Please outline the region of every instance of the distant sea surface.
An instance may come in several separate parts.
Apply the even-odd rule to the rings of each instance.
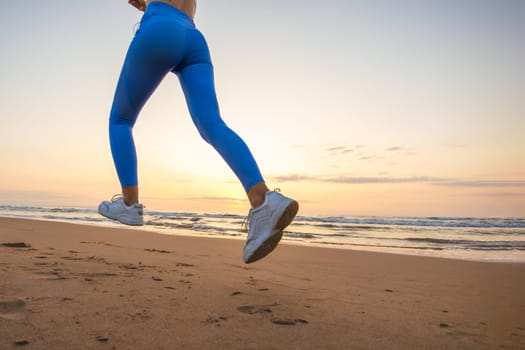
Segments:
[[[283,237],[283,242],[301,245],[361,250],[484,261],[525,262],[525,218],[467,218],[445,217],[322,217],[298,216],[286,230]],[[149,211],[145,212],[145,226],[138,229],[166,234],[245,239],[246,235],[241,228],[245,217],[240,215],[178,212]],[[95,209],[77,208],[53,208],[0,205],[0,217],[9,217],[46,220],[111,227],[125,227],[100,216]]]

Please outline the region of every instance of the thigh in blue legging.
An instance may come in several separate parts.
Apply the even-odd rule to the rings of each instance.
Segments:
[[[173,7],[161,3],[152,3],[148,7],[138,30],[128,50],[118,83],[110,116],[110,145],[116,169],[122,187],[134,186],[138,184],[136,152],[132,133],[132,129],[140,111],[148,99],[165,76],[170,72],[176,73],[181,83],[192,119],[203,139],[214,147],[227,163],[241,182],[246,191],[263,180],[255,160],[247,146],[241,138],[225,124],[220,115],[214,84],[213,69],[206,41],[202,35],[194,26],[192,21]],[[167,10],[168,14],[157,15],[161,11]],[[157,6],[152,8],[153,4],[161,4],[169,7]]]

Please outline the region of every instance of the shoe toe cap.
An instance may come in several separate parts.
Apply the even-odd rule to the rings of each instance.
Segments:
[[[107,213],[109,208],[109,204],[111,204],[107,201],[104,201],[99,204],[98,209],[99,213]]]

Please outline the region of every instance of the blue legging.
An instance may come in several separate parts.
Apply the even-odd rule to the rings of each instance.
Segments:
[[[173,6],[160,2],[152,2],[148,6],[142,18],[140,27],[129,47],[116,90],[110,116],[109,129],[111,151],[119,179],[122,187],[138,185],[137,166],[137,159],[132,130],[139,113],[146,102],[165,76],[171,71],[178,75],[192,119],[203,139],[216,149],[239,179],[246,191],[263,180],[255,160],[247,146],[241,138],[225,124],[220,115],[214,84],[213,68],[208,47],[204,37],[196,28],[191,18]]]

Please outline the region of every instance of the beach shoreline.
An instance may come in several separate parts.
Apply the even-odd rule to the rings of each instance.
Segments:
[[[525,262],[485,262],[328,248],[282,244],[266,259],[251,265],[241,263],[243,240],[159,234],[146,231],[23,219],[0,218],[0,350],[23,347],[30,349],[67,348],[76,349],[178,349],[426,349],[525,349]]]
[[[423,256],[429,256],[474,261],[492,261],[525,262],[525,219],[509,218],[412,217],[330,217],[298,216],[286,230],[281,243],[330,248]],[[246,216],[236,214],[218,213],[174,212],[148,211],[145,216],[145,226],[127,228],[172,235],[227,238],[244,240],[247,234],[241,229]],[[103,218],[94,208],[24,207],[5,206],[0,206],[0,217],[33,219],[116,228],[122,228],[122,224]]]
[[[442,256],[430,255],[419,252],[411,252],[401,249],[398,251],[392,250],[386,251],[380,247],[371,248],[369,247],[364,248],[357,246],[346,246],[334,244],[332,245],[316,245],[308,242],[292,241],[286,241],[285,237],[280,243],[280,245],[289,245],[303,247],[309,247],[321,249],[334,249],[338,250],[367,252],[383,254],[404,255],[408,256],[432,258],[476,262],[501,263],[508,263],[525,264],[525,260],[506,258],[482,258],[462,256]],[[71,222],[66,219],[19,217],[0,216],[0,220],[5,219],[30,220],[38,222],[50,222],[92,227],[101,228],[120,229],[145,232],[155,234],[171,236],[190,237],[225,240],[235,240],[245,242],[245,237],[244,233],[237,236],[216,236],[206,235],[200,236],[191,231],[173,232],[167,232],[161,229],[155,229],[154,227],[142,226],[127,226],[111,220],[102,223],[96,222]]]

